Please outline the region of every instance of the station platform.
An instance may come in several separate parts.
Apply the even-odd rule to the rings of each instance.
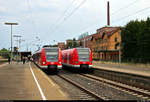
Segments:
[[[8,63],[2,64],[0,66],[0,100],[69,100],[68,96],[63,92],[61,91],[60,87],[56,84],[49,78],[46,76],[44,72],[43,72],[34,65],[35,64],[28,62],[30,63],[22,64],[21,62],[19,63],[13,62],[10,64],[6,64]]]
[[[93,62],[93,68],[96,68],[106,70],[120,72],[127,73],[135,75],[145,76],[146,77],[150,77],[150,66],[135,65],[131,65],[121,64],[114,64],[104,63],[106,64],[99,62],[95,61],[97,62]]]

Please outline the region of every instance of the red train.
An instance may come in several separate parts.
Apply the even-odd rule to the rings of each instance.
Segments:
[[[36,52],[33,56],[33,60],[36,64],[42,68],[51,69],[53,69],[57,71],[58,69],[62,69],[62,58],[61,49],[60,48],[52,47],[43,47],[41,51]]]
[[[92,53],[90,49],[91,48],[72,48],[74,49],[63,50],[62,53],[62,58],[63,62],[62,60],[63,66],[65,66],[77,68],[84,69],[88,69],[92,67]]]

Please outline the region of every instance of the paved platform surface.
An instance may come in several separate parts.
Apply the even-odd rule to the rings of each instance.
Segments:
[[[94,62],[93,65],[94,68],[104,69],[107,70],[121,72],[133,74],[138,75],[147,76],[145,77],[150,77],[150,68],[148,67],[136,66],[130,65],[126,65],[112,64],[104,64],[96,62]]]
[[[21,64],[23,63],[16,64],[18,63],[14,62],[11,64],[4,64],[0,65],[0,100],[69,100],[69,99],[66,94],[63,93],[60,89],[58,85],[57,85],[40,70],[31,63]],[[34,76],[33,74],[34,72]],[[36,80],[38,81],[35,81]]]

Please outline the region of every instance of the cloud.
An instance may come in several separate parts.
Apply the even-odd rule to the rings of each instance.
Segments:
[[[94,33],[97,29],[106,25],[107,24],[106,19],[107,21],[107,0],[86,0],[86,2],[71,16],[65,21],[61,24],[58,23],[62,20],[63,20],[63,16],[66,16],[70,14],[82,1],[83,0],[0,0],[0,5],[1,3],[0,10],[0,35],[4,37],[0,37],[0,44],[1,42],[0,49],[4,44],[8,43],[7,48],[11,45],[8,44],[11,43],[7,40],[10,39],[10,27],[5,25],[4,26],[4,22],[17,22],[20,24],[17,26],[13,27],[13,33],[16,34],[21,34],[23,37],[23,39],[34,39],[37,36],[39,36],[42,42],[42,44],[54,44],[53,40],[60,41],[64,41],[69,38],[77,37],[81,34],[85,32],[89,32],[90,34]],[[111,25],[114,26],[122,26],[126,24],[129,20],[136,19],[145,19],[149,14],[150,16],[149,10],[147,10],[136,15],[133,15],[124,19],[116,21],[117,22],[112,23],[112,20],[115,20],[123,17],[129,14],[133,14],[136,10],[139,10],[145,7],[148,7],[150,4],[149,0],[139,0],[135,4],[130,6],[130,7],[123,9],[119,9],[126,6],[135,1],[136,0],[109,0],[110,2],[110,10],[111,14],[119,10],[120,11],[114,14],[116,15],[111,15]],[[30,41],[26,40],[25,45],[22,49],[26,49],[26,44]],[[68,10],[65,15],[64,12],[68,7]],[[52,29],[55,28],[54,32]],[[31,47],[33,46],[28,45]],[[54,27],[57,26],[56,28]]]

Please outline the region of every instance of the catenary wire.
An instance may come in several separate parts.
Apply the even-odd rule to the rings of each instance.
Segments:
[[[69,9],[71,8],[73,4],[76,0],[73,0],[65,10],[57,19],[56,22],[57,23],[63,18],[64,18]],[[53,27],[54,24],[53,23],[51,27]]]
[[[87,1],[85,0],[83,0],[71,13],[66,17],[64,18],[62,22],[61,22],[57,25],[55,27],[52,31],[53,32],[57,31],[55,29],[60,26],[63,22],[70,18],[81,6]]]
[[[110,15],[114,15],[122,10],[126,9],[132,5],[139,1],[140,0],[136,0],[131,3],[119,9]],[[88,26],[83,29],[84,30],[92,27],[98,24],[93,24],[92,26]]]
[[[111,16],[112,16],[123,10],[128,8],[138,2],[140,0],[136,0],[131,3],[121,8],[120,8],[111,14]]]
[[[33,14],[32,9],[30,4],[30,0],[26,0],[28,9],[30,14],[30,17],[32,21],[31,20],[35,33],[38,34],[37,31],[37,27],[35,22],[33,18]]]
[[[112,20],[112,24],[113,22],[117,22],[122,20],[126,18],[136,14],[144,11],[148,9],[150,9],[150,7],[146,7],[146,8],[139,10],[133,13],[126,16],[120,18],[113,21]]]

